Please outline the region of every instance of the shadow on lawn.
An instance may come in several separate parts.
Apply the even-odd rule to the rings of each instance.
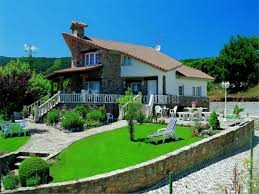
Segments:
[[[185,139],[182,138],[178,138],[180,139],[176,140],[173,138],[169,138],[165,139],[165,142],[163,143],[163,139],[158,140],[156,141],[149,138],[139,138],[134,141],[136,142],[142,142],[144,143],[156,145],[168,143],[173,142],[175,142],[180,141]]]

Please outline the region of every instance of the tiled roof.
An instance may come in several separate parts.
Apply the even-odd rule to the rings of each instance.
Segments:
[[[182,67],[177,68],[177,72],[178,72],[183,75],[187,77],[195,78],[204,79],[210,80],[214,80],[214,78],[207,74],[197,69],[192,68],[185,65],[180,66]]]
[[[160,52],[155,50],[154,48],[137,45],[107,40],[98,39],[96,38],[84,39],[77,37],[76,37],[71,34],[67,33],[63,33],[64,38],[71,38],[82,42],[83,43],[98,47],[100,48],[109,50],[119,52],[123,54],[128,55],[138,60],[151,65],[162,70],[167,71],[181,66],[182,64],[178,61],[167,56]]]
[[[74,40],[79,41],[84,44],[88,44],[88,45],[102,49],[114,51],[127,55],[128,55],[136,59],[145,63],[149,64],[154,67],[160,69],[164,71],[168,71],[174,69],[175,69],[180,73],[185,76],[193,78],[197,78],[213,80],[214,78],[199,70],[185,66],[180,62],[154,49],[154,48],[138,45],[126,43],[101,39],[85,37],[84,39],[82,38],[77,37],[69,33],[63,33],[63,36],[66,41],[70,39]]]

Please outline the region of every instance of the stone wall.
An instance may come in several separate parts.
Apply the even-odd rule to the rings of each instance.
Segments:
[[[6,154],[2,156],[0,156],[0,175],[3,174],[5,174],[6,170],[10,169],[14,165],[17,155],[17,153],[9,153],[11,154]]]
[[[167,177],[169,171],[176,173],[190,167],[194,164],[198,164],[207,159],[215,157],[223,153],[228,149],[238,146],[242,147],[248,145],[249,145],[249,135],[254,126],[253,120],[240,127],[238,126],[227,129],[213,136],[194,143],[190,145],[152,160],[130,167],[118,170],[112,172],[78,180],[71,181],[60,183],[54,183],[46,185],[42,185],[35,188],[32,187],[28,188],[20,188],[16,190],[2,192],[5,193],[20,193],[24,194],[35,193],[67,193],[72,192],[79,193],[119,193],[134,192],[155,184]]]
[[[107,94],[122,94],[123,90],[123,84],[122,79],[120,75],[121,71],[120,64],[121,59],[121,55],[117,53],[102,50],[101,53],[101,58],[103,66],[102,73],[102,93]]]

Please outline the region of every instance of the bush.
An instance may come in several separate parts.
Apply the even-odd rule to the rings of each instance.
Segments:
[[[40,177],[36,175],[36,176],[31,177],[26,180],[26,186],[30,187],[31,186],[35,186],[40,184],[41,180],[41,178]]]
[[[100,121],[87,120],[86,122],[87,128],[91,128],[96,127],[102,126],[101,125]]]
[[[151,116],[147,116],[146,118],[145,116],[144,123],[152,123],[153,121],[153,117]]]
[[[145,117],[144,112],[143,114],[140,110],[139,113],[137,115],[136,119],[138,123],[143,124],[145,119]]]
[[[209,125],[213,130],[217,130],[220,129],[220,123],[217,117],[217,115],[215,111],[214,111],[210,114],[209,121]]]
[[[47,183],[49,175],[49,166],[47,162],[41,158],[37,157],[31,157],[33,158],[28,158],[23,161],[19,167],[19,176],[20,182],[22,186],[26,186],[27,183],[26,182],[28,179],[33,177],[38,176],[40,177],[40,183]]]
[[[49,111],[47,114],[47,123],[51,125],[53,125],[53,124],[58,122],[59,120],[59,112],[55,110],[51,110],[53,111]]]
[[[159,124],[165,124],[165,122],[166,124],[165,119],[161,119],[160,121],[159,119]]]
[[[98,121],[100,122],[105,120],[106,118],[106,116],[104,112],[100,110],[96,109],[94,109],[90,111],[87,115],[87,120],[92,121]]]
[[[84,121],[80,116],[78,113],[74,112],[66,112],[61,119],[61,123],[64,129],[66,129],[72,131],[76,131],[83,130]]]
[[[29,111],[27,106],[23,106],[22,113],[24,118],[27,118],[29,115]]]
[[[3,178],[3,184],[5,188],[5,189],[9,190],[10,189],[14,189],[18,187],[19,180],[17,176],[12,175],[8,175],[4,177]]]
[[[74,110],[75,112],[79,114],[82,118],[86,118],[88,111],[89,113],[89,108],[83,105],[78,105],[80,106],[76,106]]]

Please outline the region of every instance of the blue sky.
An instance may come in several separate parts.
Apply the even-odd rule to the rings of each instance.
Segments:
[[[72,20],[81,20],[89,25],[86,31],[87,35],[105,39],[115,40],[145,45],[154,47],[157,43],[161,45],[161,51],[176,59],[207,57],[216,56],[224,45],[229,40],[230,36],[239,34],[249,36],[254,35],[259,36],[259,5],[258,0],[163,0],[123,0],[91,0],[10,0],[0,0],[0,56],[24,56],[23,44],[29,43],[39,48],[38,52],[35,56],[55,57],[66,56],[70,56],[70,52],[65,43],[61,35],[62,32],[69,31],[69,27]]]

